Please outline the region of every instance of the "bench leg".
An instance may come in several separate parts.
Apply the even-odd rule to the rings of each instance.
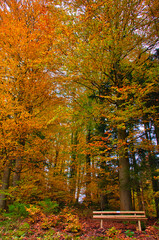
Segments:
[[[103,228],[103,220],[101,220],[100,224],[100,228]]]
[[[139,231],[142,231],[141,226],[141,221],[139,219],[138,223],[138,227]]]

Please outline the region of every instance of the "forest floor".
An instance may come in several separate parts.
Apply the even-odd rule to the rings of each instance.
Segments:
[[[14,239],[29,240],[59,240],[99,240],[116,239],[114,240],[123,239],[128,240],[130,239],[155,240],[159,239],[159,221],[156,219],[149,219],[143,226],[143,232],[136,231],[137,223],[131,223],[125,222],[123,223],[119,222],[105,221],[102,229],[100,229],[99,221],[94,220],[91,218],[82,217],[78,219],[78,222],[74,219],[69,218],[68,222],[64,224],[64,221],[58,222],[58,224],[55,224],[57,217],[54,215],[42,215],[37,217],[35,222],[33,219],[27,218],[18,218],[16,219],[8,217],[0,217],[0,240],[10,240]],[[70,217],[72,215],[67,215]]]
[[[100,225],[99,221],[95,221],[91,219],[87,219],[85,229],[85,235],[87,240],[87,235],[91,239],[118,239],[133,239],[152,240],[159,239],[159,222],[157,222],[157,219],[149,219],[143,226],[143,231],[141,232],[136,230],[138,224],[134,222],[132,223],[126,222],[104,221],[103,225],[103,229],[100,229]],[[84,236],[80,238],[85,240]]]

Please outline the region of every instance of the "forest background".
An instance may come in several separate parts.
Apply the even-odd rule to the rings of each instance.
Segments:
[[[158,30],[159,4],[157,0],[99,0],[95,1],[90,0],[54,1],[44,0],[0,0],[0,149],[0,209],[7,209],[10,204],[20,203],[27,204],[36,204],[41,201],[48,199],[57,203],[61,206],[82,206],[105,210],[140,210],[144,209],[149,216],[159,216],[159,168],[158,153],[159,133],[158,120],[159,108],[158,61],[159,57],[158,42]]]

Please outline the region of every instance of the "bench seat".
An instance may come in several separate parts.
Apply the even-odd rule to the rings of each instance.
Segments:
[[[141,221],[146,221],[147,219],[144,211],[93,211],[93,219],[101,220],[100,221],[100,227],[103,228],[103,220],[112,221],[138,221],[138,228],[140,232],[141,230]]]

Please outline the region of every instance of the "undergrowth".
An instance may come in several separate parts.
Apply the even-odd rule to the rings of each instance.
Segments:
[[[126,227],[123,223],[123,229],[116,228],[117,224],[115,226],[102,229],[98,229],[99,223],[95,224],[93,220],[88,219],[84,217],[80,220],[77,214],[77,209],[71,210],[71,208],[67,207],[60,209],[58,204],[56,202],[52,202],[49,198],[45,200],[40,202],[36,205],[28,205],[20,203],[15,203],[10,205],[7,212],[6,211],[0,212],[0,240],[12,240],[16,239],[27,240],[53,240],[108,240],[121,240],[123,239],[128,240],[143,239],[147,239],[146,237],[153,236],[158,237],[157,233],[159,229],[157,222],[154,226],[149,226],[141,233],[130,229],[126,229]]]

